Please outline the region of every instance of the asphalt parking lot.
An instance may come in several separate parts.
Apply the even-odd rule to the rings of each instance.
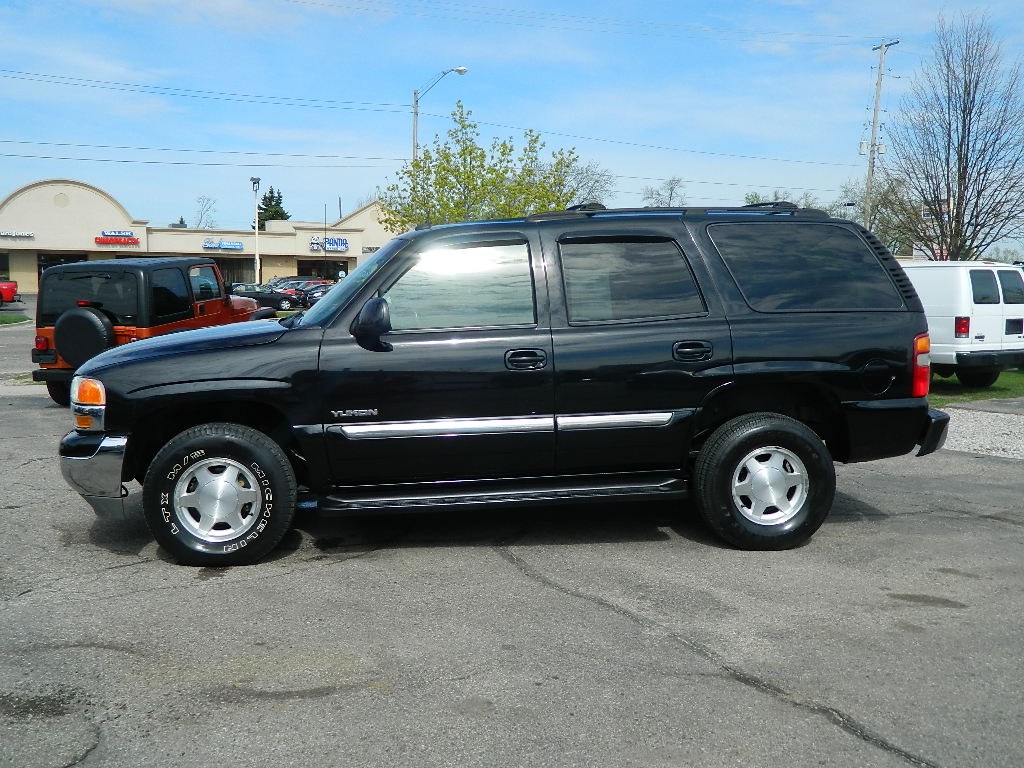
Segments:
[[[136,511],[123,521],[100,520],[60,478],[55,444],[69,427],[68,411],[52,405],[42,387],[24,382],[32,328],[0,326],[0,475],[0,766],[811,766],[1018,766],[1024,763],[1024,556],[1024,461],[970,449],[840,467],[834,512],[809,545],[783,553],[742,552],[722,546],[685,507],[615,505],[337,519],[304,512],[278,552],[258,566],[226,569],[180,568],[157,548]]]

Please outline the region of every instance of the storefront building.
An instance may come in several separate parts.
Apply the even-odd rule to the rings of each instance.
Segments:
[[[16,280],[22,293],[37,293],[39,274],[51,265],[78,261],[147,256],[208,255],[217,261],[226,282],[253,282],[257,246],[263,283],[277,276],[305,275],[333,279],[352,270],[364,255],[373,252],[394,237],[377,222],[379,208],[374,202],[331,224],[293,221],[269,221],[258,235],[251,230],[199,230],[175,226],[152,227],[147,220],[133,218],[121,203],[103,190],[80,181],[59,179],[35,182],[16,190],[0,201],[0,279]]]

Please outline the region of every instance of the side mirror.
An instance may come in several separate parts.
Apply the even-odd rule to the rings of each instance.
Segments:
[[[381,340],[381,336],[392,330],[388,301],[380,296],[368,299],[361,309],[351,328],[351,333],[362,347],[370,351],[391,351],[394,347],[389,343]]]

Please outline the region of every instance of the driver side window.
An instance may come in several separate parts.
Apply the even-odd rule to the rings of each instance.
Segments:
[[[434,249],[420,253],[415,263],[383,294],[389,304],[391,323],[393,331],[519,325],[533,325],[536,321],[528,244],[503,242]]]

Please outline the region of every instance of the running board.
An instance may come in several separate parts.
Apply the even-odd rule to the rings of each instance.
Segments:
[[[615,500],[635,500],[685,498],[688,494],[686,482],[668,473],[651,473],[627,477],[601,476],[574,479],[558,478],[538,478],[521,481],[459,481],[377,487],[369,486],[338,488],[328,495],[320,497],[318,507],[321,512],[348,512],[364,510],[403,510],[435,508],[470,507],[487,504],[534,504]]]

